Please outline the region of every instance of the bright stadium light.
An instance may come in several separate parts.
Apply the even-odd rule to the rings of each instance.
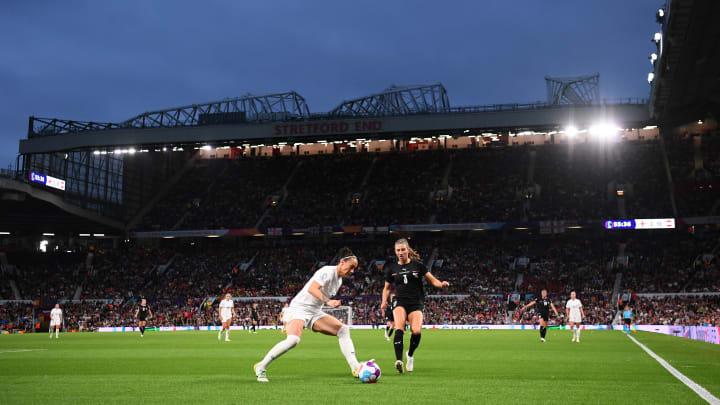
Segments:
[[[571,125],[565,128],[565,133],[566,133],[568,137],[574,137],[576,134],[577,136],[578,131],[577,127]]]
[[[647,77],[648,83],[652,83],[653,79],[654,81],[655,76],[656,75],[652,72],[650,72]]]
[[[92,153],[95,155],[99,155],[100,153],[100,151],[98,150],[96,150]]]
[[[92,235],[88,233],[80,233],[79,236],[82,237],[89,237]]]
[[[658,24],[662,24],[664,19],[665,14],[665,10],[662,8],[661,8],[656,11],[656,21]]]
[[[129,150],[128,148],[128,153],[130,154],[134,154],[136,153],[136,149],[132,148],[130,148]]]
[[[95,237],[103,237],[106,235],[103,233],[96,233],[92,235]]]
[[[205,145],[200,148],[202,150],[212,150],[212,146],[208,145]]]
[[[46,236],[55,236],[55,234],[53,233],[44,233],[41,235]]]
[[[590,134],[603,141],[610,140],[614,139],[614,138],[621,129],[615,125],[606,123],[594,125],[590,128]]]
[[[2,231],[1,233],[0,231],[0,235],[10,235],[11,233],[6,231]]]
[[[660,32],[656,32],[653,36],[652,41],[656,43],[660,43],[662,39],[662,35]]]
[[[167,147],[163,147],[162,150],[164,152],[168,151],[167,150]]]
[[[650,57],[649,55],[649,59],[652,65],[653,64],[656,62],[656,61],[658,57],[657,53],[651,53]]]

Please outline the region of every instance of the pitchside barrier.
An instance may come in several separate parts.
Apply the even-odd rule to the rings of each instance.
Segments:
[[[720,327],[662,325],[635,325],[633,329],[637,330],[658,333],[693,339],[716,344],[720,344]],[[537,330],[539,325],[424,325],[423,329],[446,330]],[[165,331],[219,331],[222,326],[170,326],[166,327],[148,328],[146,330]],[[622,325],[582,325],[582,330],[623,330]],[[139,332],[138,327],[100,327],[98,332]],[[376,325],[352,325],[351,329],[381,329]],[[276,330],[280,327],[263,325],[257,329]],[[234,325],[230,330],[246,330],[246,327]],[[548,329],[569,329],[565,326],[552,326]]]

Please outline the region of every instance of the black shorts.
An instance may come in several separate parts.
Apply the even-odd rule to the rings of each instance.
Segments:
[[[252,318],[252,322],[255,323],[259,323],[259,319],[257,318]]]
[[[549,313],[544,314],[542,313],[540,314],[539,314],[542,319],[546,322],[550,321],[549,320]]]
[[[631,325],[632,321],[630,318],[626,318],[625,317],[624,322],[626,325]]]
[[[413,312],[417,311],[421,311],[422,312],[424,308],[424,304],[423,302],[411,301],[406,302],[404,301],[400,301],[400,300],[396,303],[395,307],[403,307],[405,310],[407,315],[408,315]]]
[[[146,317],[144,316],[139,316],[138,318],[138,322],[144,322],[146,321]]]
[[[393,308],[387,308],[385,311],[385,321],[388,322],[394,322]]]

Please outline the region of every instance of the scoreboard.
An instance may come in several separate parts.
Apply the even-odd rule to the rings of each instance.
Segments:
[[[604,228],[609,230],[614,229],[676,229],[675,218],[655,218],[653,219],[628,219],[608,220],[604,221]]]

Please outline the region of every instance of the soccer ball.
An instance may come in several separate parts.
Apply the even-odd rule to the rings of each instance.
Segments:
[[[380,379],[381,373],[380,367],[373,361],[375,360],[371,360],[361,364],[358,373],[358,379],[363,383],[376,383]]]

